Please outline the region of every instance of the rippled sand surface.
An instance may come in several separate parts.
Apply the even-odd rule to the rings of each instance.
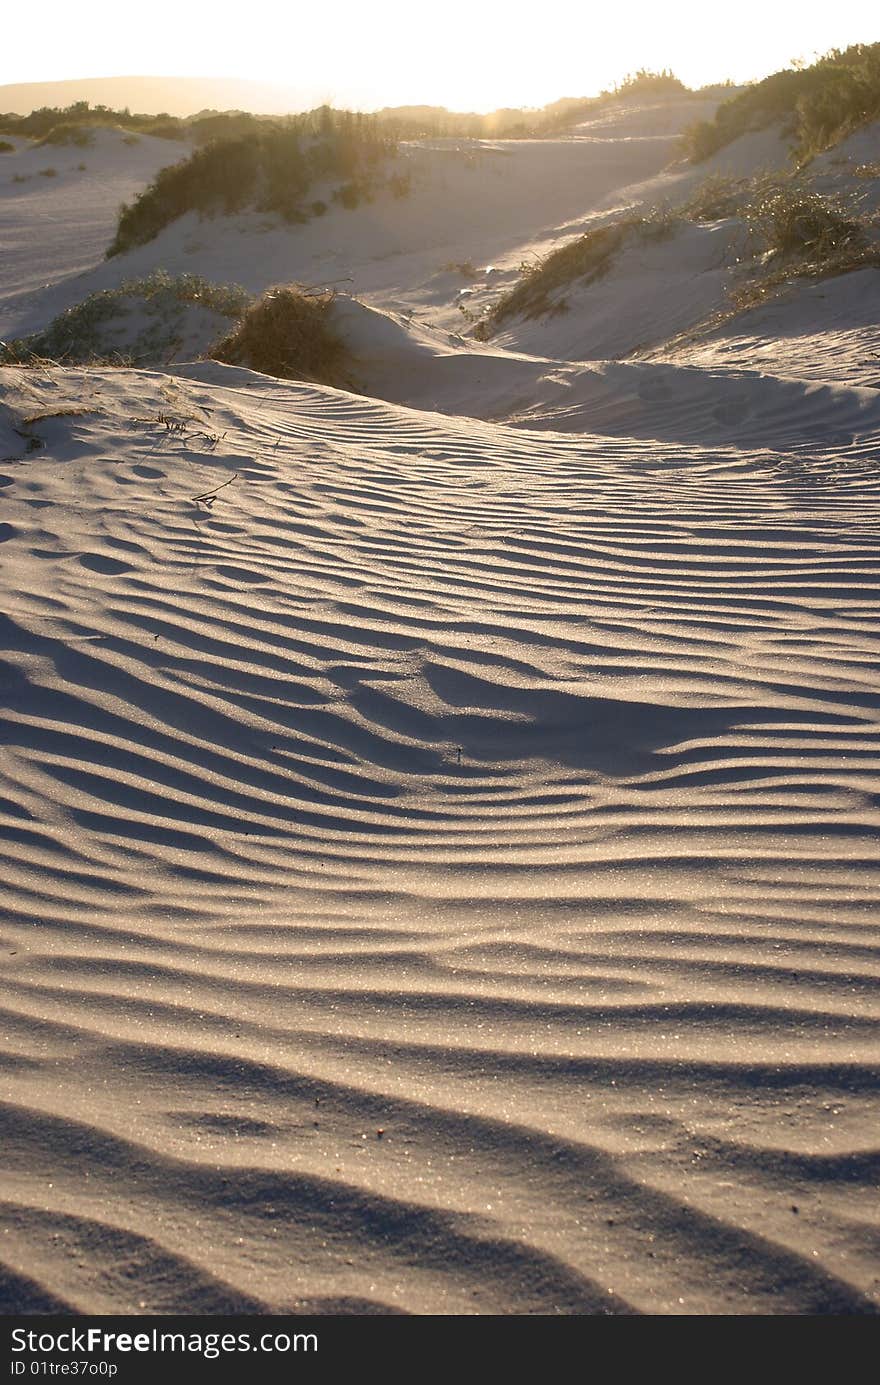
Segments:
[[[551,1313],[875,1313],[878,1300],[878,766],[878,445],[864,397],[839,391],[866,420],[863,430],[790,446],[781,435],[736,447],[694,421],[685,441],[536,432],[415,411],[209,365],[183,372],[1,372],[4,523],[2,874],[2,1280],[7,1311]]]

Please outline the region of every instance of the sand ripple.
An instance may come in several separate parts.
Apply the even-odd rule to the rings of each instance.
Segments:
[[[1,621],[4,718],[2,970],[3,1302],[18,1311],[582,1313],[873,1313],[878,1300],[877,1022],[880,747],[876,435],[830,432],[809,449],[755,423],[745,448],[707,440],[677,412],[674,438],[645,441],[645,398],[604,437],[529,431],[428,414],[205,365],[178,379],[137,372],[3,373],[6,390],[3,555],[13,587]],[[12,424],[36,415],[41,449],[25,452]],[[212,502],[191,499],[234,477]]]

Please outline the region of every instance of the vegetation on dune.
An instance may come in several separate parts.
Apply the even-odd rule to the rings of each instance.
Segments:
[[[189,140],[197,147],[217,139],[243,136],[278,121],[268,117],[263,117],[240,111],[207,111],[183,118],[164,113],[154,115],[134,113],[127,109],[116,109],[101,105],[91,106],[88,101],[80,101],[66,107],[43,107],[24,116],[11,113],[0,114],[0,133],[23,136],[42,144],[85,146],[93,142],[95,130],[106,127],[129,132],[129,142],[134,142],[141,135],[180,141]]]
[[[183,311],[188,307],[197,307],[237,321],[245,314],[252,300],[246,290],[234,285],[216,285],[196,275],[186,274],[174,277],[160,270],[144,278],[126,281],[115,288],[95,292],[78,304],[62,313],[44,330],[29,336],[0,343],[0,364],[29,364],[48,361],[71,364],[119,364],[120,354],[109,349],[114,330],[138,305],[144,309],[145,326],[123,354],[126,361],[137,363],[167,356],[173,349]]]
[[[321,110],[305,117],[292,118],[281,125],[262,123],[250,133],[211,141],[186,159],[163,169],[131,205],[121,207],[116,235],[106,254],[110,257],[150,241],[169,224],[189,211],[231,213],[247,208],[275,212],[292,222],[305,221],[315,212],[306,195],[314,181],[335,178],[345,179],[339,201],[353,207],[378,184],[378,165],[397,148],[372,117]]]
[[[854,248],[864,243],[866,231],[864,223],[839,199],[820,194],[802,176],[764,174],[752,179],[713,176],[700,185],[686,202],[675,208],[674,214],[682,219],[697,222],[709,222],[734,217],[740,218],[751,235],[753,253],[778,256],[807,256],[822,258]]]
[[[593,98],[564,98],[545,107],[533,121],[529,133],[534,137],[547,137],[566,129],[572,125],[601,115],[603,109],[620,103],[644,101],[655,102],[680,98],[710,99],[727,91],[732,84],[727,82],[708,88],[690,89],[668,68],[658,72],[647,69],[640,69]]]
[[[272,288],[246,311],[238,325],[210,349],[212,358],[224,363],[245,366],[259,372],[280,377],[342,387],[352,386],[350,353],[342,340],[330,325],[329,316],[335,296],[331,291],[310,292],[297,285]]]
[[[514,315],[533,319],[550,312],[554,304],[552,294],[577,282],[584,284],[594,281],[607,272],[623,241],[623,225],[619,223],[596,228],[531,265],[523,264],[521,277],[514,287],[495,301],[488,320],[495,327]]]
[[[160,270],[146,277],[123,282],[117,288],[98,291],[60,315],[42,332],[0,343],[0,365],[58,365],[131,366],[164,364],[178,352],[194,319],[185,317],[188,309],[199,308],[231,320],[230,329],[210,347],[204,337],[199,352],[220,362],[243,366],[269,375],[347,388],[354,387],[351,354],[331,325],[330,312],[335,296],[331,291],[311,291],[295,285],[272,288],[257,300],[236,285],[217,285],[189,273],[174,277]],[[218,327],[198,320],[198,331],[217,333]]]
[[[51,128],[37,143],[42,146],[49,145],[87,147],[94,143],[94,137],[95,127],[89,124],[72,121],[63,121]]]
[[[15,147],[12,143],[6,140],[0,140],[0,153],[13,152]]]
[[[748,197],[749,185],[746,180],[720,175],[714,175],[704,180],[692,193],[688,200],[677,207],[678,214],[685,219],[697,222],[714,222],[738,215]]]
[[[109,125],[165,138],[185,138],[187,131],[187,123],[165,113],[157,115],[133,114],[126,109],[117,110],[101,105],[92,107],[88,101],[80,101],[66,107],[44,107],[22,116],[11,113],[0,114],[0,133],[21,135],[43,143],[62,144],[88,143],[96,127]]]
[[[803,280],[823,280],[867,269],[880,270],[880,246],[861,243],[816,257],[810,257],[780,265],[766,274],[737,285],[730,294],[734,315],[776,297],[784,290]]]
[[[819,194],[800,178],[776,179],[767,177],[757,180],[740,213],[753,238],[755,253],[761,256],[759,272],[736,284],[731,291],[732,307],[736,313],[776,296],[789,285],[804,279],[825,279],[868,268],[880,269],[880,246],[871,237],[872,226],[869,219],[857,216],[840,200]]]
[[[66,107],[44,107],[23,116],[12,113],[0,114],[0,134],[17,134],[43,143],[83,145],[90,143],[96,127],[109,126],[137,134],[190,142],[197,148],[216,142],[251,137],[273,128],[312,129],[330,119],[334,124],[368,120],[380,127],[386,139],[453,138],[544,138],[619,101],[668,99],[679,96],[707,96],[724,87],[691,91],[669,70],[654,72],[642,69],[592,98],[564,98],[540,108],[502,108],[489,113],[455,112],[442,107],[422,105],[384,108],[370,118],[321,106],[317,111],[281,116],[263,116],[241,111],[205,111],[183,118],[161,113],[156,116],[79,101]]]
[[[649,215],[627,217],[591,230],[531,265],[523,265],[521,279],[496,301],[477,335],[486,337],[506,320],[515,316],[533,318],[564,310],[564,305],[554,294],[575,284],[585,285],[595,281],[608,272],[629,237],[646,242],[663,240],[674,234],[678,219],[662,208]]]
[[[267,118],[240,111],[226,111],[224,112],[208,112],[192,118],[185,123],[186,134],[192,139],[197,147],[217,140],[237,138],[249,135],[257,131],[267,122]]]
[[[377,118],[387,130],[400,139],[441,138],[502,138],[507,139],[547,137],[620,101],[669,99],[678,96],[698,96],[706,93],[690,91],[668,68],[658,72],[642,69],[594,97],[563,98],[537,109],[521,108],[502,108],[486,113],[453,112],[443,107],[426,105],[384,108],[377,113]]]
[[[668,67],[658,71],[642,68],[628,75],[605,95],[611,94],[618,98],[636,97],[641,98],[672,96],[688,94],[690,90]]]
[[[484,317],[476,319],[474,336],[485,341],[508,320],[517,317],[532,319],[567,311],[566,290],[589,285],[607,274],[626,246],[668,240],[686,223],[704,223],[736,218],[747,233],[744,256],[741,242],[736,252],[747,274],[733,289],[734,302],[756,302],[780,285],[799,277],[826,277],[880,264],[880,246],[869,242],[870,223],[836,198],[819,194],[802,175],[766,175],[749,180],[717,176],[706,179],[682,205],[657,207],[646,214],[606,222],[532,264],[521,266],[521,279],[495,301]],[[464,312],[474,322],[474,313]]]
[[[856,249],[865,242],[865,230],[861,223],[850,215],[841,203],[819,194],[797,181],[782,183],[764,179],[742,209],[743,218],[750,232],[766,252],[783,257],[798,256],[821,260]]]
[[[795,65],[757,82],[719,106],[712,120],[695,123],[685,135],[685,147],[692,162],[701,162],[742,135],[782,120],[786,136],[793,139],[797,156],[804,161],[836,143],[857,128],[880,117],[880,43],[854,45],[844,50],[833,50],[810,66]]]

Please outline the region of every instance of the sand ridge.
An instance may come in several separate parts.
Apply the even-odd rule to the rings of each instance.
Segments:
[[[540,432],[431,413],[205,363],[177,371],[3,371],[6,408],[41,445],[4,461],[4,557],[12,593],[4,619],[4,1205],[7,1302],[101,1311],[728,1312],[875,1312],[876,1044],[878,771],[876,461],[833,439],[809,449],[631,436]]]

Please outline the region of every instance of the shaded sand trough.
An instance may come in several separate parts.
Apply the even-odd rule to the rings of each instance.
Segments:
[[[473,353],[451,362],[389,317],[414,408],[206,363],[163,371],[0,370],[1,554],[9,593],[3,617],[2,966],[2,1291],[6,1311],[554,1313],[875,1313],[878,1301],[878,739],[877,636],[880,398],[867,369],[822,371],[823,344],[801,333],[798,370],[768,369],[766,334],[726,371],[717,342],[707,360],[590,363]],[[862,362],[877,344],[860,318],[854,347],[841,308],[834,325]],[[498,386],[482,417],[474,377],[483,368]]]

